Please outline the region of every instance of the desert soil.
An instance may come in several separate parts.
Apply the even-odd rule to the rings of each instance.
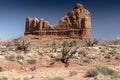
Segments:
[[[4,66],[5,70],[1,72],[0,71],[0,75],[1,77],[5,76],[3,77],[8,77],[8,79],[19,78],[22,80],[24,80],[25,77],[31,78],[31,80],[42,80],[46,78],[47,77],[61,77],[65,79],[66,80],[93,80],[93,78],[87,78],[85,77],[85,73],[86,73],[88,69],[94,68],[98,66],[106,66],[114,69],[120,71],[120,62],[117,60],[116,60],[100,59],[99,60],[95,60],[90,63],[85,63],[79,62],[78,64],[70,62],[70,66],[69,67],[65,67],[63,63],[59,62],[59,61],[57,62],[53,65],[49,67],[44,67],[39,65],[39,63],[38,63],[31,65],[22,65],[22,66],[16,62],[14,61],[4,61],[0,63],[0,65]],[[35,66],[38,68],[34,71],[31,71],[30,68],[31,66]],[[72,76],[70,76],[70,71],[74,71],[78,73],[77,74]]]

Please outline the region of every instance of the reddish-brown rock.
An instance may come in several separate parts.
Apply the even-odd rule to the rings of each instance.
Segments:
[[[77,3],[75,7],[66,15],[60,19],[59,23],[55,25],[52,25],[48,22],[41,18],[42,19],[33,18],[35,19],[33,19],[29,17],[26,20],[26,26],[25,33],[23,34],[27,35],[31,34],[33,35],[42,36],[40,37],[45,36],[46,36],[46,37],[51,35],[52,36],[69,38],[84,39],[84,40],[91,39],[91,17],[90,12],[83,7],[84,6],[79,3]]]

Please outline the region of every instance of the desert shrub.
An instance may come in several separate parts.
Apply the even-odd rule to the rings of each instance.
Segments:
[[[47,77],[42,80],[63,80],[65,79],[61,77],[57,77],[51,78],[51,77]]]
[[[110,77],[111,76],[106,76],[102,74],[98,74],[100,75],[95,76],[94,80],[111,80]]]
[[[24,56],[20,55],[19,54],[16,58],[18,59],[16,60],[24,60]]]
[[[71,42],[66,41],[65,40],[62,44],[63,49],[65,47],[73,47],[77,45],[77,44],[76,40],[72,40]]]
[[[14,46],[14,43],[12,39],[10,40],[9,40],[3,44],[5,45],[3,46],[9,47]]]
[[[97,69],[92,69],[88,70],[85,76],[88,77],[94,77],[98,75],[98,73]]]
[[[97,67],[97,71],[102,74],[105,75],[117,75],[118,73],[118,72],[110,68],[106,67]]]
[[[35,64],[37,62],[36,59],[31,59],[27,61],[29,62],[27,63],[31,64]]]
[[[76,71],[69,71],[69,75],[70,77],[73,76],[77,75],[79,73]]]
[[[5,45],[7,49],[12,50],[18,50],[27,51],[28,46],[29,48],[30,43],[26,37],[22,36],[20,37],[19,37],[15,39],[8,40],[8,41],[4,43],[4,47]]]
[[[69,43],[66,41],[65,40],[62,44],[63,49],[64,47],[68,47]]]
[[[15,55],[14,54],[10,54],[4,57],[9,61],[14,61],[15,59]]]
[[[3,67],[0,66],[0,72],[2,72],[3,71]]]
[[[81,58],[83,58],[87,56],[87,51],[85,50],[81,50],[78,52],[78,56]]]
[[[54,52],[56,52],[57,44],[58,43],[54,42],[51,44],[52,50]]]
[[[4,51],[11,50],[15,50],[14,42],[11,40],[7,40],[9,41],[4,42],[1,47],[2,47],[3,52]]]
[[[70,48],[66,47],[62,49],[62,55],[63,57],[67,55],[70,50]]]
[[[107,67],[96,67],[98,68],[88,70],[86,74],[86,77],[94,77],[98,75],[98,74],[102,74],[108,76],[106,75],[113,76],[118,75],[118,72],[114,70]]]
[[[65,47],[64,49],[63,47],[61,60],[64,64],[65,62],[65,67],[68,67],[69,65],[69,60],[70,58],[74,58],[76,56],[74,56],[76,52],[77,48],[78,47]]]
[[[53,80],[64,80],[64,78],[60,77],[54,77]]]
[[[78,45],[77,44],[76,40],[74,40],[72,41],[74,46]]]
[[[20,55],[17,55],[16,59],[17,57],[17,62],[21,64],[22,66],[24,62],[23,59],[24,61],[24,56]]]
[[[17,50],[21,50],[26,51],[29,44],[30,43],[26,43],[26,41],[22,41],[20,42],[16,42],[16,48]]]
[[[95,76],[94,80],[120,80],[120,76],[116,75],[111,75],[113,76],[100,74],[96,76]]]
[[[89,47],[93,46],[93,42],[91,40],[87,40],[85,43],[85,46]]]
[[[44,78],[42,79],[44,80],[54,80],[50,77],[46,77]]]
[[[90,47],[94,47],[92,46],[98,45],[99,41],[100,40],[93,39],[95,40],[88,40],[85,42],[85,46]]]
[[[71,47],[78,45],[77,44],[76,40],[74,40],[70,42],[69,45]]]
[[[30,80],[30,78],[28,77],[24,77],[23,80]]]
[[[57,44],[56,42],[53,42],[51,45],[52,48],[56,48]]]
[[[30,42],[24,37],[20,37],[18,38],[13,40],[14,44],[16,48],[16,50],[20,50],[23,51],[28,52],[28,47],[30,46]]]
[[[62,58],[65,58],[68,54],[70,52],[71,48],[67,47],[66,47],[62,49]]]
[[[32,72],[33,71],[36,70],[36,66],[34,66],[30,68]]]

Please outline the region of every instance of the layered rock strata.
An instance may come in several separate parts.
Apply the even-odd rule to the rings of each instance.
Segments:
[[[83,7],[83,5],[79,3],[77,3],[75,7],[66,15],[60,19],[60,20],[56,25],[52,25],[47,21],[43,20],[45,19],[39,18],[41,19],[27,17],[26,21],[26,25],[25,28],[26,26],[25,33],[23,34],[27,35],[31,34],[31,35],[44,36],[52,36],[70,38],[83,39],[88,40],[86,39],[91,39],[92,34],[91,29],[92,31],[91,26],[91,16],[89,11]]]

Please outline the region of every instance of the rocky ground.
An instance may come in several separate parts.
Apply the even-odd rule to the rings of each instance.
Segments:
[[[54,43],[50,44],[43,45],[31,44],[23,40],[24,41],[18,40],[11,40],[13,41],[1,42],[0,45],[0,80],[94,80],[94,78],[92,77],[85,77],[88,70],[99,66],[105,66],[111,68],[116,71],[120,72],[120,61],[119,63],[120,57],[120,46],[117,42],[106,44],[101,44],[93,46],[94,45],[84,46],[77,45],[67,46],[61,46]],[[61,60],[66,57],[69,58],[67,63],[69,64],[68,66]],[[64,58],[63,55],[63,49],[67,51],[66,53],[65,51],[65,56]]]

